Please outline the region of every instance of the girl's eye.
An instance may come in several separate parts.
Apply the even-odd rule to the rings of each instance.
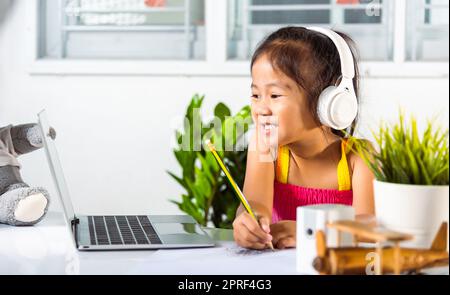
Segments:
[[[273,94],[271,96],[272,99],[275,99],[280,97],[283,95]]]
[[[254,94],[250,97],[253,99],[258,99],[261,97],[259,95],[255,94]]]

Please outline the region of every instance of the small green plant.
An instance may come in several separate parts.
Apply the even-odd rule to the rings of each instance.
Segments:
[[[410,122],[406,123],[403,112],[399,113],[399,122],[395,124],[389,125],[382,123],[377,133],[373,132],[374,137],[378,147],[378,151],[368,142],[352,138],[353,146],[361,157],[366,163],[374,174],[377,180],[392,183],[423,185],[449,185],[449,164],[448,129],[444,131],[439,127],[435,129],[432,122],[429,121],[426,128],[421,137],[419,135],[416,118],[411,117]]]
[[[214,109],[214,119],[206,123],[202,121],[200,111],[205,96],[194,95],[186,111],[185,120],[183,130],[176,130],[176,138],[177,146],[174,150],[174,154],[182,170],[182,175],[178,176],[171,172],[167,173],[178,182],[185,190],[181,197],[181,201],[171,200],[184,212],[190,215],[200,224],[206,226],[210,221],[218,228],[231,228],[239,202],[227,180],[222,174],[219,166],[211,153],[203,148],[205,140],[210,139],[238,185],[242,187],[244,179],[247,153],[247,146],[241,144],[251,122],[251,114],[249,106],[245,106],[233,117],[229,108],[224,103],[218,103]],[[201,127],[196,126],[200,121]]]

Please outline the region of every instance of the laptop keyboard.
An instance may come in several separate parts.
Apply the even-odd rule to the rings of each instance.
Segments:
[[[88,216],[88,222],[90,237],[90,241],[92,245],[121,245],[144,244],[162,244],[162,243],[149,220],[147,216]]]

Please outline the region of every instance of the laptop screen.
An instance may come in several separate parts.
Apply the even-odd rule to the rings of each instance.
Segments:
[[[65,216],[69,226],[71,225],[71,221],[75,218],[75,215],[67,186],[59,159],[55,143],[55,137],[56,135],[53,129],[49,126],[45,109],[38,114],[39,123],[44,140],[44,144],[48,162],[55,184],[56,188],[62,204]]]

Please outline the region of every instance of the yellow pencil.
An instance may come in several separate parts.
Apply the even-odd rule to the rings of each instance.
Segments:
[[[260,224],[258,218],[254,213],[250,206],[250,205],[245,197],[239,187],[234,180],[215,149],[215,148],[209,140],[207,144],[209,148],[219,165],[229,181],[235,192],[238,197],[246,210],[251,216],[253,218]],[[268,242],[269,247],[273,250],[274,250],[274,248],[272,242]]]

